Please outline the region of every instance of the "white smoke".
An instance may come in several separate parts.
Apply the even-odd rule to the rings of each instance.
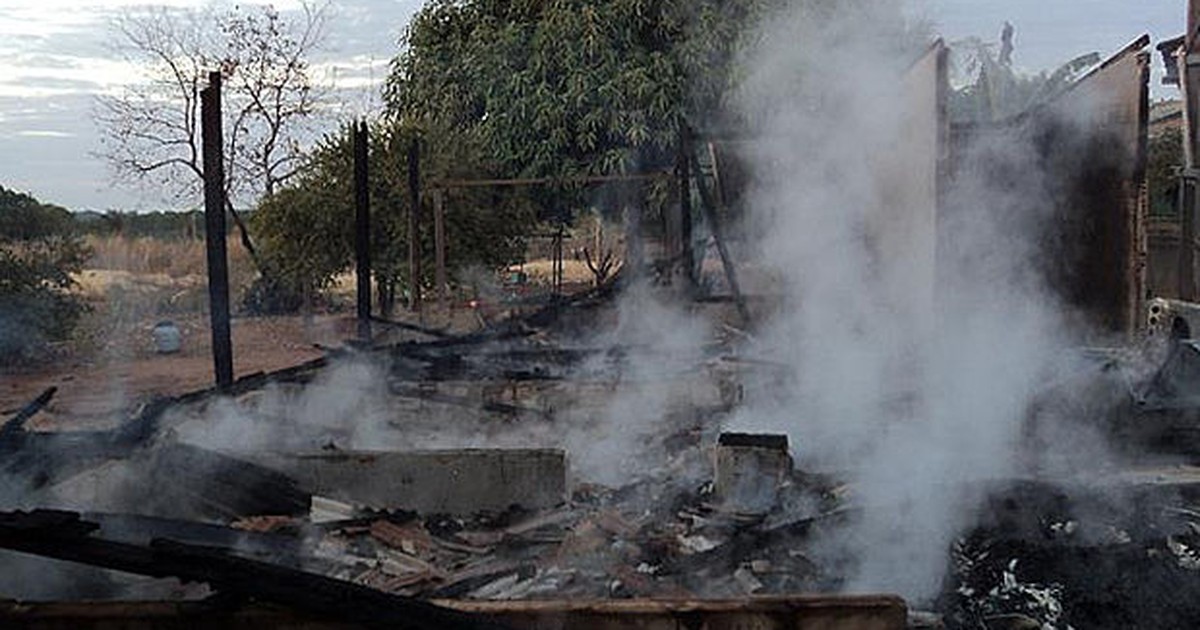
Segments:
[[[933,90],[911,89],[921,32],[907,24],[899,1],[799,3],[786,15],[774,17],[746,61],[748,73],[734,113],[762,140],[744,154],[756,179],[747,205],[762,237],[760,262],[783,281],[788,305],[762,327],[759,350],[795,368],[795,378],[784,391],[751,388],[750,404],[733,422],[739,429],[787,431],[803,467],[847,470],[864,517],[828,540],[832,556],[851,559],[849,591],[894,591],[919,601],[936,593],[945,570],[948,544],[972,515],[975,481],[1013,477],[1023,424],[1049,368],[1072,343],[1064,327],[1062,305],[1045,290],[1035,265],[1038,217],[1009,212],[1050,202],[1037,172],[1027,173],[1021,189],[998,194],[969,170],[959,175],[953,197],[971,202],[935,218],[934,194],[922,184],[934,180],[937,158],[936,130],[923,115],[933,111]],[[1025,151],[1017,142],[994,150]]]

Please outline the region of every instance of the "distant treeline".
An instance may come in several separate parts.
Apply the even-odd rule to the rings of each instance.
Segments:
[[[165,240],[203,239],[206,234],[203,211],[159,211],[143,213],[112,211],[105,212],[89,211],[74,212],[60,206],[42,202],[28,194],[9,189],[0,184],[0,238],[23,240],[51,235],[73,235],[121,236],[132,238],[155,238]],[[253,214],[253,210],[244,210],[240,212],[246,218]],[[233,230],[231,220],[227,222],[229,229]]]
[[[75,228],[79,233],[103,236],[121,236],[133,238],[147,237],[165,240],[181,240],[202,239],[205,233],[204,217],[201,211],[158,212],[140,213],[111,211],[104,213],[86,211],[73,213]]]
[[[205,220],[203,211],[159,211],[142,213],[111,211],[103,213],[93,211],[71,212],[76,233],[86,235],[111,236],[122,236],[130,238],[155,238],[165,240],[202,240],[205,235]],[[238,213],[245,218],[253,215],[253,210],[243,210]],[[234,228],[231,220],[227,216],[227,228],[232,234]]]

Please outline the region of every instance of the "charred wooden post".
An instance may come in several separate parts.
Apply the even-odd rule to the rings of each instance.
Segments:
[[[420,311],[421,305],[421,267],[420,244],[420,206],[421,202],[419,161],[420,157],[420,147],[418,138],[413,138],[408,151],[408,179],[410,208],[408,226],[409,249],[408,258],[410,288],[410,309],[414,311]]]
[[[355,215],[355,251],[357,288],[357,332],[360,340],[366,342],[371,341],[371,277],[370,246],[371,242],[368,173],[368,129],[365,121],[355,124],[353,135],[354,155]]]
[[[446,240],[445,230],[444,207],[444,201],[445,193],[443,189],[434,190],[433,199],[435,250],[435,279],[438,304],[440,309],[446,310],[448,306],[447,301]]]
[[[563,293],[564,259],[565,221],[560,218],[553,240],[553,274],[554,296],[556,300],[562,297]]]
[[[677,163],[677,174],[679,185],[679,198],[678,214],[675,220],[678,222],[678,253],[685,280],[690,291],[696,287],[694,255],[692,245],[692,218],[691,173],[692,140],[690,130],[686,125],[681,125],[679,133],[679,145]]]
[[[225,185],[221,105],[221,72],[210,72],[209,85],[201,94],[202,136],[206,230],[206,247],[211,331],[215,378],[218,388],[228,388],[233,382],[233,376],[225,213],[227,204]]]
[[[626,183],[621,186],[621,196],[625,214],[626,268],[631,277],[635,279],[642,275],[644,264],[644,245],[642,237],[642,222],[643,214],[642,201],[635,192],[634,184]]]

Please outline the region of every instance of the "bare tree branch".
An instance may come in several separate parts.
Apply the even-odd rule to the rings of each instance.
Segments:
[[[200,142],[199,95],[210,71],[221,70],[224,82],[226,184],[231,203],[254,203],[293,174],[309,131],[306,127],[327,92],[311,79],[307,59],[323,42],[329,5],[326,0],[302,3],[300,10],[283,14],[271,7],[236,7],[221,11],[140,7],[130,9],[113,23],[122,56],[144,68],[143,80],[117,95],[99,98],[94,117],[103,135],[100,155],[108,160],[118,181],[157,185],[167,196],[179,199],[197,195],[204,175]]]

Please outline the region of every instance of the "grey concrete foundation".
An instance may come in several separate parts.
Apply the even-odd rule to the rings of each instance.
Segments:
[[[464,515],[487,511],[498,512],[515,505],[530,509],[543,509],[563,503],[566,493],[566,457],[564,451],[549,449],[461,449],[405,452],[372,451],[301,453],[254,453],[237,456],[291,476],[305,489],[315,494],[374,509],[406,509],[426,514],[441,513]]]

